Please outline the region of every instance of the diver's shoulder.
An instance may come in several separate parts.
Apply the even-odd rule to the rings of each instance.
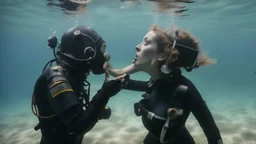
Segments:
[[[48,67],[44,72],[44,76],[45,75],[47,79],[50,79],[55,76],[65,76],[63,69],[59,66],[50,66],[52,67]]]
[[[184,76],[182,76],[183,81],[182,79],[182,85],[188,86],[187,87],[187,91],[190,96],[193,97],[198,100],[199,99],[201,99],[201,95],[198,89],[194,83],[188,78]]]
[[[44,74],[56,72],[61,72],[62,70],[63,69],[59,66],[51,66],[49,67],[44,70]]]
[[[188,78],[183,75],[182,74],[180,78],[182,83],[182,84],[188,87],[189,88],[193,88],[191,87],[196,88],[195,84]]]

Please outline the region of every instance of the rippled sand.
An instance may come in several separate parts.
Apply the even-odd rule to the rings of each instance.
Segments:
[[[101,120],[90,132],[85,135],[83,143],[86,144],[141,144],[147,132],[144,128],[141,122],[139,117],[136,117],[133,113],[132,104],[133,100],[125,102],[121,105],[117,105],[115,101],[120,101],[117,97],[109,104],[112,110],[112,117],[108,120]],[[256,144],[256,118],[255,113],[251,107],[251,105],[247,105],[247,107],[242,107],[242,104],[230,103],[232,104],[220,105],[210,106],[211,111],[220,130],[223,138],[224,144]],[[38,144],[40,140],[40,131],[34,131],[33,127],[37,124],[37,120],[31,111],[25,110],[21,110],[11,114],[7,114],[1,113],[0,128],[0,144]],[[201,128],[196,120],[191,113],[186,126],[191,133],[195,140],[197,144],[207,144],[206,138]]]

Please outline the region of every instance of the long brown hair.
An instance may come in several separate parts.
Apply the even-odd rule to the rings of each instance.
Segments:
[[[200,52],[199,43],[198,39],[188,32],[178,27],[173,27],[171,31],[169,30],[171,29],[164,30],[159,27],[156,25],[152,25],[152,26],[149,30],[149,31],[153,31],[156,33],[157,37],[158,46],[159,46],[158,52],[165,52],[165,62],[164,62],[169,68],[173,68],[175,62],[178,58],[180,54],[178,50],[174,48],[175,49],[172,48],[173,44],[173,33],[175,33],[175,35],[177,38],[177,42],[180,44],[193,48],[199,52]],[[207,57],[205,53],[201,54],[203,55],[199,55],[197,59],[195,64],[197,67],[201,66],[205,66],[216,63],[216,59],[212,59]],[[178,67],[180,66],[175,66]]]

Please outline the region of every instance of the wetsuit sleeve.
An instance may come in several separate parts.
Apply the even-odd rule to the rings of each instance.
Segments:
[[[105,96],[105,92],[103,90],[99,90],[95,96],[93,98],[89,106],[86,110],[82,110],[80,104],[76,95],[67,79],[60,70],[50,70],[50,71],[47,76],[48,81],[49,97],[49,101],[54,111],[59,115],[61,119],[66,125],[70,130],[71,132],[78,133],[84,132],[90,129],[97,121],[101,113],[109,99],[109,97]]]
[[[223,144],[221,136],[218,128],[214,120],[212,115],[205,102],[202,98],[196,87],[192,84],[188,86],[187,97],[187,102],[188,102],[192,112],[195,117],[199,123],[205,134],[207,138],[208,142],[208,144]]]
[[[124,89],[128,90],[137,91],[141,91],[146,92],[148,89],[148,81],[142,81],[134,80],[130,79],[127,84],[124,88]]]
[[[48,88],[49,94],[48,99],[50,103],[51,106],[56,113],[56,114],[60,114],[70,108],[74,106],[79,104],[78,98],[76,96],[71,86],[71,85],[65,75],[64,75],[62,70],[55,68],[51,68],[47,74],[46,76],[48,83]]]
[[[86,110],[83,110],[79,107],[81,106],[74,106],[64,112],[60,115],[63,121],[67,126],[70,130],[70,131],[75,133],[88,132],[95,124],[98,120],[102,111],[105,107],[109,99],[109,97],[105,96],[104,92],[103,90],[99,90],[95,96],[93,98],[91,102]]]

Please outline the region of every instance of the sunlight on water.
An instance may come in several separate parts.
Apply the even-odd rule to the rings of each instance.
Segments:
[[[255,115],[256,103],[255,90],[256,82],[256,46],[255,42],[256,24],[256,0],[199,0],[195,3],[183,5],[189,10],[184,13],[190,15],[181,17],[168,13],[157,13],[152,10],[156,5],[151,2],[141,0],[141,4],[132,4],[128,2],[123,3],[118,0],[92,0],[83,13],[70,15],[60,8],[53,6],[47,6],[48,0],[1,0],[0,5],[1,36],[0,43],[1,86],[0,97],[0,144],[12,144],[33,143],[38,144],[41,136],[39,131],[35,132],[32,128],[37,124],[37,120],[30,110],[31,95],[35,81],[41,73],[43,67],[47,61],[53,58],[52,51],[47,48],[47,40],[49,36],[55,35],[60,43],[62,33],[71,27],[78,25],[88,25],[98,31],[107,43],[107,50],[111,55],[112,64],[117,68],[121,68],[131,63],[135,53],[135,46],[141,42],[144,36],[153,23],[165,29],[174,26],[178,26],[190,32],[198,38],[202,52],[206,52],[209,56],[218,60],[215,65],[198,69],[190,73],[184,72],[185,76],[192,80],[204,98],[219,128],[225,144],[256,144],[256,119]],[[147,132],[143,126],[140,118],[133,113],[133,104],[141,99],[139,92],[121,91],[118,95],[112,98],[108,105],[112,110],[112,117],[108,120],[100,121],[92,131],[85,136],[84,143],[89,144],[141,144]],[[206,138],[195,117],[191,114],[186,125],[198,144],[206,144]],[[91,95],[95,94],[102,86],[104,75],[96,76],[91,74],[89,78],[91,82]],[[141,80],[149,80],[148,74],[137,73],[130,78]]]

